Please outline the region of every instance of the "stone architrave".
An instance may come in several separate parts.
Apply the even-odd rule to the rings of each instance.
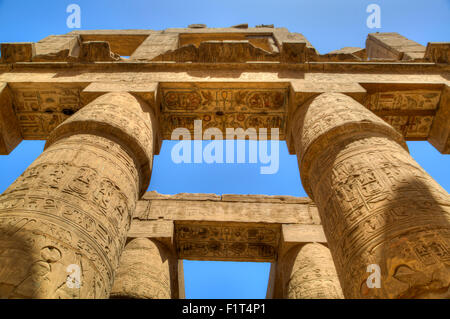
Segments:
[[[356,101],[342,93],[324,93],[299,107],[293,119],[293,134],[304,189],[317,204],[327,240],[337,269],[345,297],[350,298],[428,298],[449,297],[450,273],[449,257],[450,239],[450,198],[447,192],[426,173],[410,156],[402,136],[389,125]],[[380,288],[373,287],[373,277],[373,264],[378,265],[380,270]]]
[[[135,207],[138,199],[147,189],[151,173],[155,140],[155,120],[151,107],[128,93],[107,93],[96,99],[60,125],[49,136],[45,150],[38,158],[0,197],[0,298],[108,298]]]

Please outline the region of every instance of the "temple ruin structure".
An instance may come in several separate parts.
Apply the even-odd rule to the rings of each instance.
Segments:
[[[0,197],[0,298],[184,298],[182,259],[272,262],[267,298],[450,298],[450,196],[410,155],[405,141],[428,141],[442,154],[450,154],[450,43],[428,43],[426,47],[395,33],[368,33],[365,48],[348,47],[321,55],[303,35],[269,25],[253,27],[243,24],[227,28],[210,28],[200,25],[162,30],[103,30],[75,31],[62,35],[51,35],[35,43],[2,43],[0,66],[0,154],[7,155],[23,140],[46,140],[45,151]],[[194,194],[163,195],[147,191],[153,168],[153,158],[176,128],[185,128],[194,135],[194,120],[202,120],[203,128],[234,128],[279,129],[279,140],[285,140],[290,153],[298,158],[301,179],[308,198],[285,196]],[[379,269],[379,287],[372,286],[368,269]]]

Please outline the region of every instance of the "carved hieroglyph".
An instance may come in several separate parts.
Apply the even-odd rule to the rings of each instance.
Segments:
[[[127,93],[109,93],[98,98],[60,125],[51,133],[44,152],[6,191],[0,198],[0,298],[108,298],[119,260],[138,198],[147,189],[150,177],[154,144],[154,117],[149,106]],[[65,284],[70,272],[67,267],[79,269],[80,288]]]
[[[175,262],[174,257],[166,247],[157,241],[145,238],[137,238],[128,243],[123,252],[120,264],[115,276],[114,283],[111,293],[112,298],[160,299],[169,299],[172,297],[171,288],[171,269],[175,268],[171,265]]]
[[[219,128],[225,137],[227,128],[241,128],[245,130],[249,128],[257,129],[261,127],[268,128],[279,128],[281,139],[285,136],[285,116],[288,100],[288,88],[251,88],[251,85],[229,85],[218,87],[184,87],[180,88],[165,86],[161,89],[162,105],[160,122],[165,124],[162,134],[165,139],[171,139],[172,132],[179,127],[187,128],[194,135],[194,120],[202,120],[202,125],[204,130],[212,127]]]
[[[413,91],[391,91],[368,94],[365,99],[364,104],[367,108],[375,113],[401,133],[405,139],[414,140],[426,139],[429,135],[431,128],[441,96],[440,90],[415,90]]]
[[[177,222],[175,228],[175,235],[177,243],[177,251],[180,258],[187,259],[208,260],[275,261],[277,257],[276,253],[280,236],[280,229],[279,225],[240,223],[224,223],[218,226],[216,223],[200,222],[184,222]]]
[[[448,292],[450,281],[450,196],[412,158],[406,150],[402,137],[390,126],[350,97],[337,93],[324,93],[300,108],[295,115],[293,135],[295,140],[303,186],[318,206],[325,233],[335,262],[345,296],[349,298],[370,298],[374,297],[401,298],[449,297]],[[381,269],[381,288],[368,288],[366,281],[369,275],[366,268],[371,264],[378,264]]]
[[[309,243],[302,246],[297,246],[291,249],[283,259],[283,265],[288,277],[286,292],[286,297],[290,299],[342,299],[343,295],[331,254],[328,248],[318,243]]]

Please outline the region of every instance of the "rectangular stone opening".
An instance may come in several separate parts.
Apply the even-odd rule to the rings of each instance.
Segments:
[[[209,261],[199,261],[183,260],[185,291],[186,299],[265,299],[269,279],[270,267],[270,263]]]

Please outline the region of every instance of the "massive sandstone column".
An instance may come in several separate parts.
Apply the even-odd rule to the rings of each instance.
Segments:
[[[449,297],[450,270],[450,200],[448,193],[429,176],[410,156],[402,136],[386,123],[350,97],[336,93],[324,93],[299,108],[293,119],[294,123],[293,134],[303,185],[306,191],[318,206],[324,229],[345,296],[349,298],[412,298]],[[378,264],[381,270],[381,288],[375,288],[371,283],[376,283],[367,268],[370,264]],[[369,286],[366,279],[370,279]]]
[[[318,243],[308,243],[302,246],[297,246],[292,248],[283,259],[284,269],[288,268],[289,277],[286,286],[286,297],[290,299],[342,299],[343,295],[331,254],[328,248]]]
[[[173,295],[172,292],[175,280],[173,278],[177,269],[177,260],[164,245],[154,240],[146,238],[137,238],[128,243],[122,255],[120,265],[116,273],[114,284],[111,293],[112,298],[158,299],[171,299]]]
[[[98,98],[56,128],[50,135],[43,153],[0,197],[0,298],[108,298],[115,270],[118,265],[137,200],[147,188],[150,179],[155,143],[155,118],[149,106],[127,93],[108,93]]]

